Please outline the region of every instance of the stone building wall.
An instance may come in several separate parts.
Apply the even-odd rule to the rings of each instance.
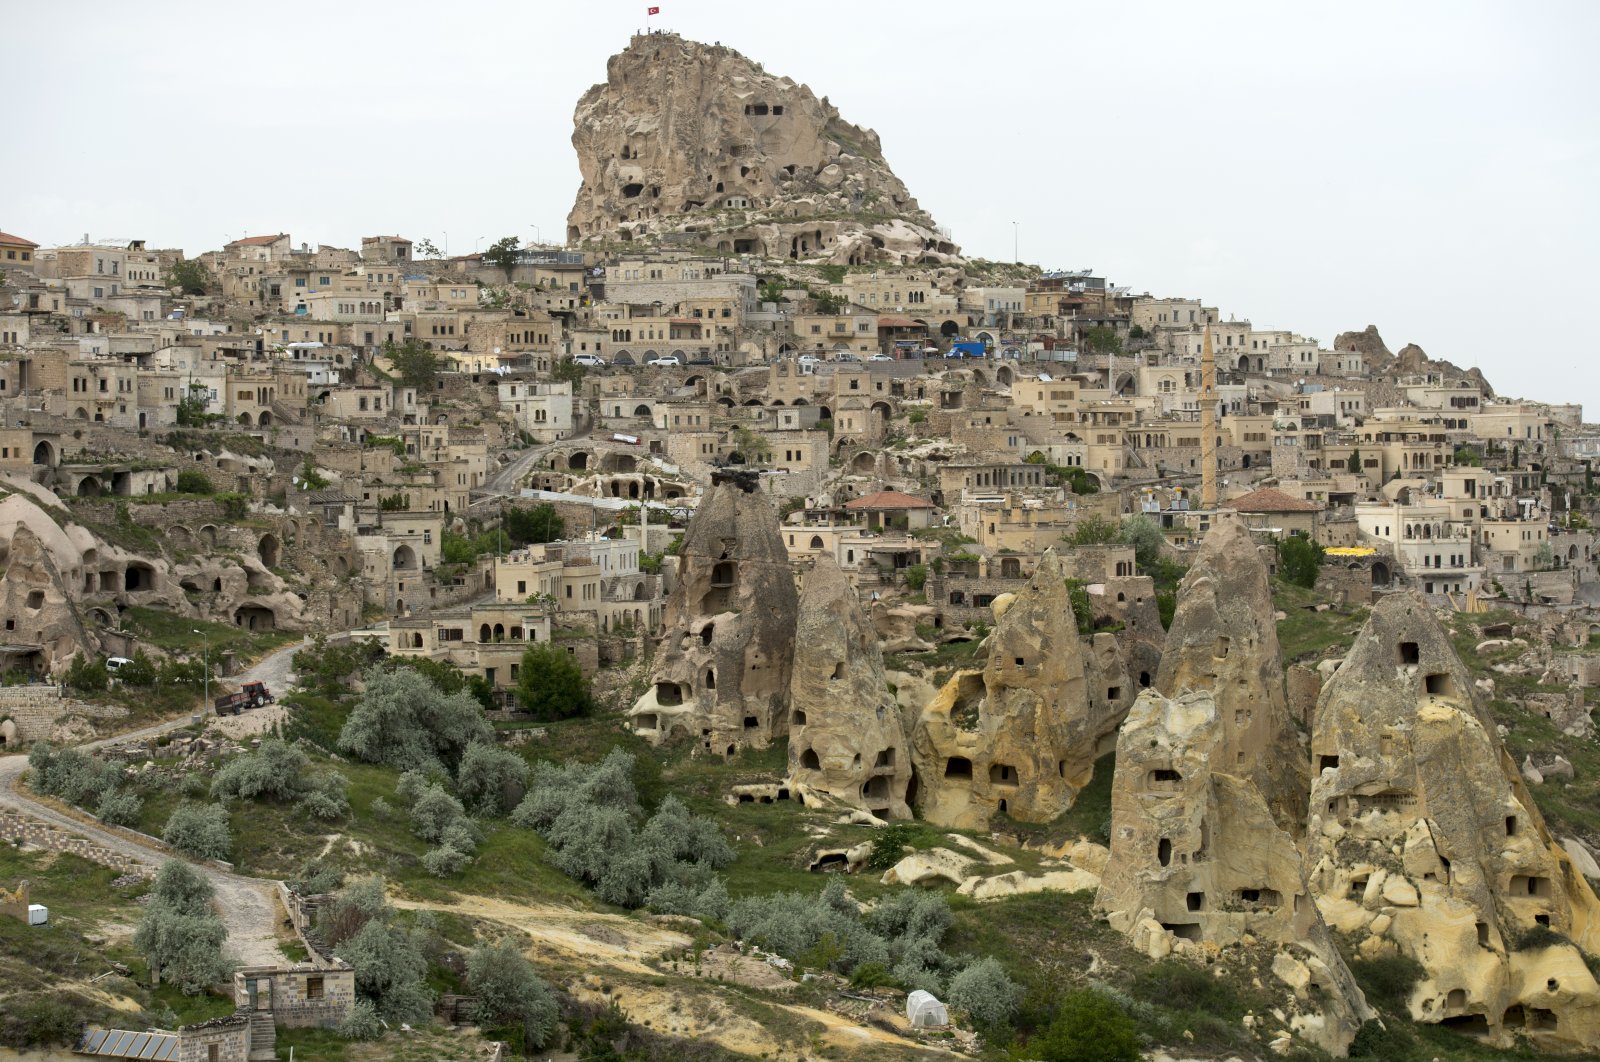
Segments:
[[[250,1051],[250,1023],[247,1015],[236,1014],[181,1028],[178,1033],[178,1062],[212,1062],[210,1049],[214,1044],[218,1049],[214,1062],[248,1062]]]
[[[69,714],[77,714],[94,718],[118,718],[126,715],[126,709],[114,706],[88,704],[63,697],[58,686],[46,684],[0,687],[0,720],[8,718],[14,723],[17,743],[25,743],[48,739],[52,729],[60,719]]]
[[[240,1008],[252,1007],[251,988],[255,988],[257,1007],[260,1000],[270,1000],[270,1009],[275,1025],[290,1027],[335,1027],[348,1015],[355,1000],[354,968],[336,958],[331,965],[296,964],[290,967],[253,967],[237,970],[234,974],[235,1003]]]

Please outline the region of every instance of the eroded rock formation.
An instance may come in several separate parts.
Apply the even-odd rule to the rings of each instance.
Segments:
[[[1301,1010],[1290,1026],[1329,1050],[1341,1054],[1370,1012],[1312,900],[1293,838],[1275,822],[1264,798],[1236,755],[1225,712],[1211,691],[1190,691],[1172,699],[1147,689],[1131,709],[1120,731],[1113,788],[1111,850],[1096,903],[1114,926],[1155,958],[1175,951],[1200,957],[1212,949],[1256,941],[1272,942],[1281,950],[1273,971],[1293,990]]]
[[[864,808],[882,819],[911,817],[905,797],[912,770],[909,750],[898,707],[888,689],[877,639],[856,592],[830,552],[823,552],[804,579],[799,601],[789,699],[790,717],[789,766],[791,780],[809,794],[829,797],[843,804]]]
[[[583,181],[568,219],[568,242],[650,239],[666,232],[688,233],[721,251],[844,264],[879,262],[945,264],[960,255],[889,168],[875,132],[847,123],[825,97],[819,100],[808,87],[773,75],[731,48],[686,40],[668,32],[634,36],[627,48],[609,59],[606,82],[591,87],[577,103],[573,137]]]
[[[680,731],[692,735],[705,750],[730,755],[741,746],[763,747],[788,732],[788,703],[798,601],[776,515],[752,472],[718,471],[689,523],[681,546],[678,583],[665,605],[664,628],[648,690],[628,713],[638,734],[656,743]]]
[[[1422,598],[1407,593],[1382,600],[1319,698],[1312,741],[1314,772],[1307,844],[1310,882],[1328,922],[1357,939],[1360,953],[1373,956],[1395,948],[1419,961],[1428,973],[1409,999],[1417,1020],[1453,1024],[1507,1046],[1519,1034],[1553,1046],[1593,1045],[1600,1037],[1600,989],[1579,953],[1600,947],[1600,904],[1566,853],[1555,843],[1500,741],[1493,719],[1477,698],[1467,670]]]
[[[1190,690],[1213,691],[1225,737],[1222,747],[1233,759],[1214,768],[1239,774],[1255,783],[1279,826],[1295,837],[1302,832],[1308,787],[1306,752],[1290,717],[1267,569],[1248,530],[1238,516],[1221,515],[1205,537],[1198,559],[1181,582],[1155,685],[1168,698]]]
[[[1049,821],[1071,806],[1076,794],[1090,781],[1096,756],[1108,750],[1134,692],[1120,665],[1110,634],[1086,653],[1077,628],[1060,559],[1051,550],[1045,552],[1028,587],[999,611],[984,670],[959,670],[922,711],[914,729],[912,746],[918,786],[916,804],[923,818],[942,826],[981,829],[997,811],[1031,822]]]

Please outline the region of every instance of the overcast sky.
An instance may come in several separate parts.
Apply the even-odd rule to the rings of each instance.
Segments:
[[[1599,4],[1580,2],[1108,3],[874,3],[813,0],[803,5],[664,1],[652,25],[727,44],[830,97],[848,120],[877,130],[894,171],[969,254],[1010,259],[1015,220],[1022,258],[1050,267],[1090,268],[1139,292],[1202,298],[1228,315],[1321,338],[1376,323],[1392,350],[1414,341],[1433,355],[1483,369],[1501,393],[1584,402],[1589,420],[1600,420],[1600,369],[1589,309],[1600,286],[1600,123]],[[0,169],[0,228],[46,244],[133,236],[194,254],[243,235],[287,230],[298,241],[350,246],[377,232],[432,238],[457,254],[505,235],[559,239],[579,180],[570,142],[572,105],[646,19],[646,3],[341,2],[309,6],[57,1],[6,5],[8,163]]]

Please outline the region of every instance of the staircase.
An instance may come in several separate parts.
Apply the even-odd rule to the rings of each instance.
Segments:
[[[256,1011],[251,1013],[250,1022],[248,1061],[253,1062],[274,1062],[278,1058],[275,1046],[275,1025],[270,1011]]]

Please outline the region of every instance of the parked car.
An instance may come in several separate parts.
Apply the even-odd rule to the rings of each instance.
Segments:
[[[881,353],[877,353],[870,356],[868,360],[871,362],[891,362],[896,360],[893,356]]]
[[[861,359],[853,353],[845,352],[841,352],[835,356],[834,361],[848,363],[859,363]]]
[[[571,359],[574,364],[585,367],[602,367],[606,364],[598,355],[583,353],[575,355]]]
[[[701,352],[690,357],[688,364],[694,366],[707,366],[716,364],[715,360],[707,353]]]
[[[112,656],[107,658],[105,665],[107,671],[113,673],[133,663],[133,659],[117,656]]]
[[[681,367],[681,360],[675,355],[666,355],[651,359],[646,363],[652,367],[664,368],[671,367]]]

